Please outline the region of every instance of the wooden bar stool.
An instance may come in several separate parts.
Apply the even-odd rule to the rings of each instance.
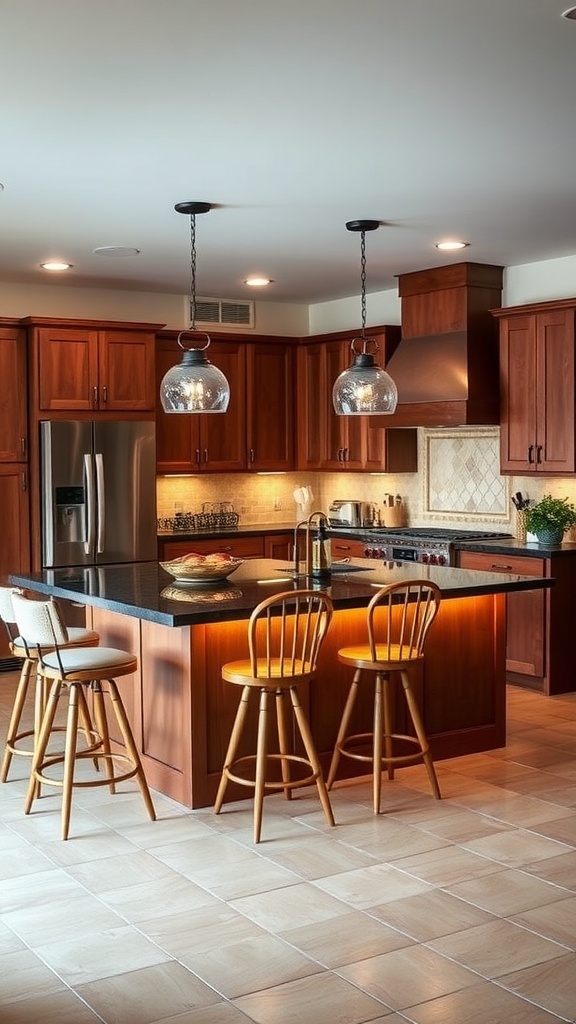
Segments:
[[[40,783],[62,788],[62,814],[61,839],[68,839],[73,789],[107,785],[113,794],[118,782],[136,778],[150,819],[155,820],[156,816],[143,768],[123,704],[114,678],[133,673],[137,667],[137,658],[132,654],[115,648],[66,646],[68,635],[56,605],[50,601],[31,600],[20,594],[13,594],[12,603],[19,632],[27,648],[35,647],[38,652],[38,672],[51,686],[35,747],[30,780],[24,810],[29,814]],[[51,755],[47,751],[60,696],[66,688],[68,692],[68,711],[64,752]],[[96,731],[93,742],[85,749],[77,750],[78,717],[89,713],[84,691],[89,687],[92,693]],[[86,759],[104,760],[105,776],[77,781],[74,777],[76,762]],[[109,697],[125,747],[125,752],[111,752],[105,697]],[[63,765],[63,778],[56,778],[46,772],[57,765]],[[114,763],[120,761],[121,771]]]
[[[424,660],[424,646],[427,634],[440,606],[441,591],[434,583],[423,580],[412,580],[406,583],[393,584],[378,591],[372,599],[367,610],[368,643],[342,648],[338,653],[339,662],[356,668],[341,720],[327,780],[327,789],[334,783],[341,755],[372,764],[374,813],[380,813],[382,771],[386,768],[389,780],[394,779],[394,767],[424,760],[434,795],[439,800],[441,795],[418,703],[412,687],[409,670]],[[373,733],[347,734],[358,692],[364,675],[374,677],[375,688]],[[416,735],[394,732],[393,684],[396,677],[400,678],[408,714]],[[396,753],[398,742],[417,748],[404,753]]]
[[[215,814],[220,813],[229,779],[254,790],[254,843],[260,842],[264,796],[266,791],[283,790],[289,800],[294,789],[315,783],[327,822],[333,827],[335,822],[309,724],[299,698],[298,685],[314,680],[319,652],[333,613],[332,600],[322,591],[300,590],[280,593],[261,602],[253,611],[248,626],[249,659],[226,663],[222,668],[222,679],[242,687],[241,698],[232,731],[214,807]],[[256,753],[246,756],[237,756],[252,697],[259,695],[259,706]],[[296,725],[304,747],[305,756],[297,756],[290,744],[286,704],[288,696]],[[268,753],[269,706],[271,697],[275,698],[278,752]],[[291,765],[305,766],[305,777],[291,778]],[[281,776],[271,779],[268,768],[280,764]],[[248,779],[238,773],[242,767],[252,768],[254,777]]]
[[[27,646],[17,632],[12,603],[12,595],[19,592],[16,588],[0,587],[0,618],[4,623],[8,636],[10,650],[13,656],[21,660],[22,665],[9,724],[0,774],[0,781],[7,781],[12,759],[14,755],[32,759],[34,751],[34,738],[38,735],[40,723],[46,705],[47,689],[43,677],[37,673],[38,651],[35,646]],[[86,647],[96,647],[99,643],[99,634],[92,630],[80,627],[67,627],[67,643],[61,646]],[[33,672],[36,681],[33,728],[21,730],[21,722]],[[90,717],[86,718],[83,713],[82,723],[87,742],[92,742],[93,732]],[[22,746],[30,738],[30,744]],[[45,653],[50,652],[47,646]]]

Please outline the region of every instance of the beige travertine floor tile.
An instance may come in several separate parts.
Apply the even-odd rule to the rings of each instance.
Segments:
[[[5,849],[0,857],[0,880],[16,879],[37,872],[46,872],[53,867],[52,861],[39,850],[32,847],[27,843],[23,843],[19,840],[12,848]]]
[[[58,868],[45,871],[40,871],[18,877],[12,877],[0,882],[0,914],[25,907],[38,905],[44,903],[52,903],[54,900],[82,894],[83,890],[81,885],[64,871]]]
[[[116,889],[120,887],[128,887],[147,882],[151,883],[163,878],[172,878],[175,882],[177,875],[172,869],[147,851],[133,850],[133,852],[115,857],[102,858],[97,863],[97,868],[92,864],[83,862],[69,865],[68,870],[70,876],[77,879],[85,888],[96,894]]]
[[[315,883],[319,888],[358,909],[365,909],[386,901],[425,891],[429,888],[427,883],[397,869],[393,865],[379,864],[374,866],[342,873],[318,880]]]
[[[309,838],[301,837],[277,841],[271,849],[267,851],[267,856],[270,860],[292,872],[300,878],[311,880],[342,871],[350,870],[374,864],[378,862],[374,856],[354,848],[348,844],[348,832],[346,832],[346,843],[323,835],[316,835],[313,842]]]
[[[523,870],[527,872],[570,890],[576,891],[576,852],[571,852],[529,863],[523,866]]]
[[[230,901],[230,906],[263,927],[275,933],[294,927],[331,918],[336,918],[348,912],[348,907],[340,900],[318,889],[314,883],[305,882],[274,890],[273,894],[268,893],[256,894]]]
[[[460,965],[454,963],[432,950],[420,945],[414,945],[339,968],[338,974],[368,993],[381,1000],[392,1008],[398,1010],[474,985],[478,976]]]
[[[574,1021],[576,1004],[576,974],[573,955],[566,956],[519,971],[504,975],[499,979],[501,984],[534,1003],[568,1021]]]
[[[0,1020],[6,1019],[7,1013],[4,1008],[8,1004],[19,999],[40,997],[54,993],[61,993],[66,990],[63,981],[54,974],[47,965],[39,960],[35,953],[28,949],[22,949],[0,955],[0,976],[1,980],[0,995]]]
[[[63,988],[62,991],[46,993],[24,997],[16,1002],[4,1003],[0,994],[0,1020],[5,1024],[52,1024],[101,1024],[101,1019],[68,988]]]
[[[118,973],[134,970],[167,961],[170,956],[145,936],[130,926],[124,925],[92,932],[88,927],[83,933],[81,941],[77,938],[45,943],[34,950],[40,958],[68,984],[73,987],[95,979],[111,977]]]
[[[465,844],[467,849],[505,865],[520,867],[535,860],[548,858],[569,852],[569,847],[540,835],[520,829],[514,831],[470,841]]]
[[[282,986],[242,997],[234,1001],[236,1006],[245,1012],[255,1024],[302,1024],[310,1022],[317,1024],[361,1024],[385,1016],[386,1006],[342,979],[330,973],[324,973],[289,983]]]
[[[124,972],[100,980],[76,986],[76,992],[109,1024],[150,1024],[161,1017],[174,1016],[218,1003],[220,999],[217,993],[180,964],[173,961],[137,970]]]
[[[171,912],[178,913],[195,910],[199,908],[220,905],[220,901],[205,889],[189,879],[177,874],[156,879],[152,882],[143,882],[137,885],[120,888],[99,893],[99,898],[131,924],[157,917],[164,917]]]
[[[544,834],[548,837],[576,848],[576,814],[572,813],[565,817],[558,818],[553,821],[548,822],[545,827],[540,824],[533,827],[534,831],[540,834]]]
[[[263,934],[262,928],[226,904],[220,902],[213,905],[190,911],[179,913],[169,913],[164,916],[141,920],[139,925],[143,932],[172,956],[186,962],[186,957],[201,951],[208,950]]]
[[[251,1020],[231,1003],[222,1001],[212,1006],[181,1014],[176,1017],[172,1016],[154,1021],[152,1024],[251,1024]]]
[[[15,932],[0,920],[0,956],[3,954],[19,951],[24,948],[24,942],[14,933]]]
[[[453,843],[459,843],[508,830],[513,827],[506,823],[495,820],[478,812],[470,811],[460,807],[443,804],[441,809],[433,816],[420,817],[414,816],[413,824],[423,831]],[[410,814],[403,818],[404,822],[412,820]]]
[[[480,974],[485,978],[499,978],[504,974],[563,956],[566,952],[565,947],[543,938],[504,919],[500,919],[433,940],[429,944],[431,948]]]
[[[487,981],[473,987],[460,991],[410,1007],[407,1011],[408,1019],[416,1024],[476,1024],[543,1024],[559,1024],[559,1018],[513,994]]]
[[[333,968],[411,944],[409,937],[370,916],[361,912],[352,912],[335,920],[331,919],[287,930],[278,934],[283,938],[326,967]]]
[[[576,896],[572,896],[549,905],[543,905],[516,915],[511,920],[572,949],[576,951]]]
[[[300,880],[296,874],[260,857],[254,860],[244,861],[241,873],[236,870],[227,872],[222,870],[221,866],[216,863],[209,867],[194,871],[194,877],[198,884],[204,887],[214,895],[222,899],[229,900],[248,895],[269,891],[293,884]]]
[[[35,949],[46,944],[74,940],[80,942],[86,932],[90,933],[122,927],[125,923],[120,916],[100,902],[96,897],[84,893],[79,896],[69,897],[38,905],[28,906],[2,915],[2,921],[31,948]]]
[[[407,849],[416,854],[448,847],[450,844],[442,838],[407,823],[387,816],[377,816],[376,820],[381,826],[375,830],[372,839],[367,841],[363,825],[351,826],[346,832],[346,842],[380,860],[384,859],[389,862],[405,856]]]
[[[276,986],[322,972],[323,967],[276,936],[267,934],[244,939],[240,942],[229,944],[196,954],[187,961],[194,973],[219,993],[230,999]]]
[[[215,834],[210,827],[197,819],[180,806],[179,810],[171,811],[155,822],[145,821],[128,825],[120,822],[116,827],[118,834],[122,835],[131,843],[143,849],[153,850],[157,847],[180,841],[187,841],[205,837],[211,837]]]
[[[450,893],[500,917],[509,916],[542,905],[565,899],[568,894],[564,889],[532,876],[518,869],[504,869],[492,875],[469,879],[446,887]]]
[[[528,828],[542,822],[547,822],[565,816],[565,808],[550,804],[543,800],[528,796],[520,795],[503,790],[495,799],[482,799],[470,798],[466,800],[466,804],[485,814],[518,827]]]
[[[370,908],[370,914],[418,941],[423,942],[470,927],[493,920],[492,915],[441,890],[430,890],[417,895],[389,902]],[[485,881],[490,885],[489,879],[495,876],[485,876]]]
[[[499,865],[493,861],[469,851],[451,846],[447,848],[420,855],[401,858],[395,862],[395,867],[427,882],[434,885],[446,886],[467,878],[493,873],[499,870]]]

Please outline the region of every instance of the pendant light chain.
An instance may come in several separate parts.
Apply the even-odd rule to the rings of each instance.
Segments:
[[[190,249],[191,259],[190,263],[191,273],[191,285],[190,289],[191,299],[190,309],[191,321],[191,331],[196,331],[196,217],[195,213],[190,213]]]
[[[362,304],[361,308],[362,312],[362,338],[364,345],[364,352],[366,347],[365,329],[366,325],[366,256],[365,233],[363,229],[361,232],[361,300]]]

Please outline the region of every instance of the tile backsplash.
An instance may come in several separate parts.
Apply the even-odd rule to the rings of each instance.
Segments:
[[[434,522],[449,526],[462,526],[466,520],[479,529],[515,531],[514,511],[510,498],[512,492],[523,491],[536,501],[546,492],[576,501],[576,477],[504,477],[499,474],[499,432],[497,427],[427,429],[418,430],[419,472],[414,474],[325,473],[231,474],[158,477],[157,486],[158,517],[172,517],[178,511],[202,512],[203,502],[231,502],[242,524],[272,526],[296,523],[297,508],[293,495],[294,488],[308,486],[314,493],[313,508],[326,510],[333,499],[358,499],[371,502],[382,510],[385,493],[401,494],[410,525],[421,526]]]

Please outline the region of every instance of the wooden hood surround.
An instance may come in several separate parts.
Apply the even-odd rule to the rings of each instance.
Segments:
[[[398,276],[401,302],[402,338],[386,367],[398,387],[399,399],[395,414],[370,417],[370,425],[376,427],[451,426],[473,424],[486,425],[499,423],[499,358],[498,323],[490,312],[501,304],[503,267],[470,263],[460,263]]]

